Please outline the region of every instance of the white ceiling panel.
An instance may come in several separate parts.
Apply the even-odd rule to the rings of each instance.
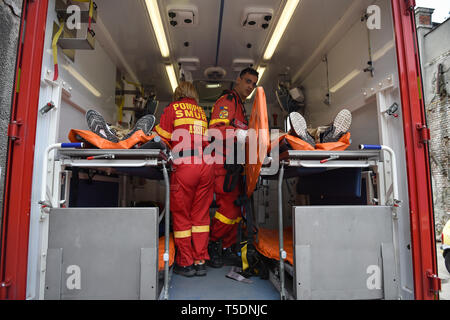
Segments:
[[[175,65],[180,58],[186,61],[194,80],[208,80],[203,73],[206,69],[212,67],[223,67],[226,72],[225,81],[233,81],[238,73],[232,66],[238,60],[245,62],[238,65],[243,67],[246,61],[254,61],[255,66],[265,62],[268,67],[260,84],[264,87],[268,100],[274,100],[273,92],[280,74],[288,72],[298,83],[303,78],[302,73],[314,68],[333,43],[334,38],[338,39],[356,20],[369,0],[301,0],[270,62],[261,61],[267,43],[287,0],[157,0],[171,51],[169,59],[163,59],[159,51],[154,33],[143,0],[96,0],[98,7],[98,14],[103,28],[96,28],[98,39],[110,54],[124,73],[134,74],[142,84],[154,86],[159,100],[167,101],[171,99],[172,93],[165,69],[164,64],[169,62]],[[249,25],[242,25],[247,13],[274,12],[268,28],[253,28]],[[169,17],[169,12],[174,10],[180,13],[184,10],[194,12],[194,23],[189,25],[180,20],[176,26],[171,25],[173,18]],[[223,8],[222,22],[220,19],[222,4]]]

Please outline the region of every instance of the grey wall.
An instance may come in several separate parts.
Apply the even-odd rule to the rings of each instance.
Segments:
[[[0,90],[0,168],[1,172],[0,179],[0,215],[3,216],[3,201],[5,177],[5,171],[8,139],[7,136],[7,128],[10,121],[10,117],[15,70],[18,40],[20,24],[20,19],[22,11],[22,0],[0,0]]]

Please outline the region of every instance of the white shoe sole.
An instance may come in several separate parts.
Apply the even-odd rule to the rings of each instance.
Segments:
[[[350,128],[352,120],[352,115],[350,111],[346,109],[342,109],[337,115],[334,120],[333,125],[335,128],[334,136],[337,136],[347,132]]]
[[[308,134],[306,121],[302,115],[300,113],[296,112],[291,112],[289,115],[289,119],[292,127],[294,131],[297,135],[298,137],[314,146],[315,144],[314,138]]]
[[[86,121],[88,126],[90,130],[103,138],[104,138],[112,142],[118,142],[119,140],[116,135],[112,132],[104,119],[101,115],[101,114],[94,110],[88,110],[86,114]]]

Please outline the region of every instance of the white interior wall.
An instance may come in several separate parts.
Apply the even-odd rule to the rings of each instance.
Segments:
[[[355,77],[334,93],[330,93],[330,106],[323,103],[328,90],[326,62],[319,63],[301,85],[305,87],[305,93],[307,101],[305,116],[309,126],[314,127],[331,123],[336,115],[341,109],[346,108],[352,112],[368,104],[370,94],[365,96],[364,92],[373,88],[377,90],[380,83],[396,72],[391,68],[396,61],[393,28],[391,16],[390,1],[381,0],[374,3],[381,8],[381,29],[370,30],[370,41],[372,52],[373,65],[375,69],[373,78],[369,73],[363,71],[367,66],[369,60],[368,29],[365,22],[361,22],[360,19],[355,20],[353,25],[344,36],[327,54],[328,60],[329,85],[331,89],[355,70],[359,72]],[[373,110],[366,109],[369,113],[373,114]],[[352,125],[359,126],[354,121]]]
[[[115,102],[116,67],[103,48],[100,42],[96,41],[94,50],[76,50],[74,63],[65,57],[60,49],[58,51],[59,70],[60,78],[64,81],[72,88],[70,97],[65,98],[64,110],[60,116],[60,123],[59,138],[68,141],[67,138],[70,129],[79,129],[86,130],[88,129],[83,112],[92,109],[97,110],[105,119],[109,123],[113,123],[116,121],[117,109]],[[65,68],[72,67],[96,89],[100,92],[101,96],[97,97],[90,91]],[[51,54],[49,58],[53,58]]]
[[[378,123],[376,120],[378,116],[377,113],[377,106],[376,101],[371,101],[366,105],[352,112],[351,142],[352,143],[348,150],[358,150],[359,144],[364,144],[379,145],[379,138],[378,134],[373,134],[378,132]]]

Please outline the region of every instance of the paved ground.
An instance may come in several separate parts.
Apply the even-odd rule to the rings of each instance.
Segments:
[[[440,248],[441,244],[440,242],[436,242],[437,252],[438,271],[438,275],[442,280],[441,290],[440,295],[440,299],[443,300],[450,300],[450,275],[445,266],[442,250]]]

